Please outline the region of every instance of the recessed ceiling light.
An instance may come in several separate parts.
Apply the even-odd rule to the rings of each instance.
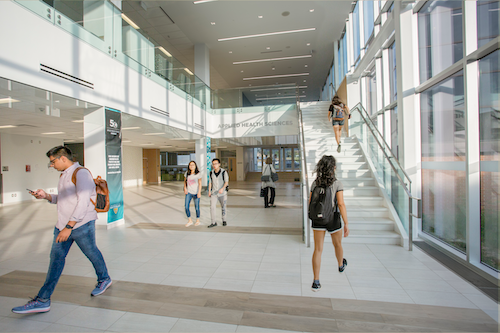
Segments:
[[[129,130],[136,129],[140,129],[140,127],[123,127],[122,130]]]
[[[261,15],[259,15],[258,18],[261,19],[264,17]]]
[[[75,120],[71,122],[75,123],[82,123],[85,121],[83,120]]]
[[[308,87],[309,86],[300,86],[297,88],[303,88],[304,89]]]
[[[251,63],[266,62],[284,60],[290,60],[294,59],[309,58],[313,56],[311,55],[303,55],[301,56],[293,56],[287,57],[271,58],[265,59],[249,60],[245,61],[233,62],[233,65]]]
[[[129,18],[123,13],[122,12],[121,16],[124,21],[125,21],[131,26],[135,29],[138,30],[141,28],[136,24]]]
[[[193,4],[199,4],[209,2],[218,1],[216,0],[197,0],[199,1],[194,1]]]
[[[141,144],[141,146],[150,146],[155,144],[152,143],[149,143],[145,144]]]
[[[305,67],[306,68],[309,66],[306,64]]]
[[[14,128],[18,126],[14,125],[2,125],[1,127],[0,125],[0,128],[3,128],[1,129],[6,128]]]
[[[314,9],[310,9],[309,12],[314,12]]]
[[[211,25],[215,25],[215,22],[211,22]]]
[[[273,72],[275,69],[274,65],[272,68]]]
[[[58,100],[56,100],[55,103],[60,103],[60,101]]]
[[[75,142],[75,140],[64,140],[64,142]]]
[[[242,73],[245,71],[241,70],[241,74]]]
[[[294,95],[290,96],[286,96],[274,97],[256,98],[257,101],[266,100],[272,100],[292,98],[296,98],[296,96]],[[307,97],[304,95],[300,95],[302,96],[298,96],[301,97]]]
[[[172,55],[161,46],[157,48],[159,49],[159,50],[169,57],[172,57]]]
[[[4,98],[0,99],[0,104],[12,103],[17,102],[21,102],[18,100],[13,99],[9,97],[8,98]]]
[[[278,78],[286,77],[303,76],[307,76],[310,74],[308,73],[298,73],[296,74],[287,74],[279,75],[265,76],[257,77],[243,78],[243,80],[255,80],[259,79]]]
[[[270,50],[270,47],[266,47],[267,50]]]
[[[249,35],[241,36],[224,38],[218,39],[219,42],[240,39],[251,38],[268,36],[284,34],[294,33],[312,31],[316,30],[316,28],[305,28],[307,29],[302,29],[285,31],[266,33],[261,34]]]
[[[230,51],[228,52],[231,54],[234,52]]]
[[[306,82],[306,80],[303,80],[303,82]]]
[[[61,134],[65,134],[65,132],[46,132],[44,133],[40,133],[43,135],[54,135]]]
[[[312,44],[310,43],[305,44],[308,46],[309,46]]]
[[[273,90],[273,91],[277,90],[294,89],[297,87],[295,86],[289,86],[287,87],[270,88],[263,88],[250,90],[251,92],[262,91],[268,91]]]
[[[189,75],[193,75],[193,74],[188,68],[184,68],[184,69]]]

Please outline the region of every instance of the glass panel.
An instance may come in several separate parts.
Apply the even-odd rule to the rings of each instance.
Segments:
[[[285,160],[285,170],[289,171],[292,170],[292,148],[284,148]]]
[[[354,54],[354,62],[356,63],[358,58],[360,55],[360,43],[359,22],[359,6],[357,2],[356,4],[353,13],[353,34]]]
[[[266,160],[269,156],[270,158],[270,149],[268,149],[264,148],[263,150],[262,148],[263,163],[266,163]]]
[[[499,253],[500,195],[500,105],[500,51],[497,50],[479,61],[479,69],[480,73],[479,80],[480,152],[481,160],[480,164],[481,174],[481,178],[480,182],[481,190],[481,261],[486,264],[498,270],[500,269]]]
[[[349,70],[348,68],[347,53],[347,40],[345,36],[345,34],[343,40],[342,38],[343,51],[343,55],[342,55],[344,67],[343,66],[344,72],[343,70],[343,75],[342,79],[343,79]]]
[[[261,148],[254,148],[254,162],[255,160],[254,170],[257,172],[261,172],[262,170],[262,155]]]
[[[422,228],[424,232],[429,234],[464,252],[466,251],[466,171],[437,170],[422,169],[422,201],[423,207]]]
[[[16,2],[43,18],[49,21],[50,22],[54,23],[55,16],[52,3],[47,1],[41,2],[43,1],[21,0],[17,0]]]
[[[466,233],[465,196],[465,133],[466,127],[464,113],[464,90],[463,71],[460,71],[449,78],[421,93],[421,128],[422,150],[422,196],[423,210],[422,227],[423,231],[445,242],[461,251],[465,251],[466,247],[465,237]]]
[[[300,150],[298,148],[294,148],[293,150],[294,154],[294,171],[299,171],[300,169]]]
[[[367,97],[367,105],[366,110],[370,116],[374,114],[378,111],[377,108],[377,102],[376,73],[375,68],[373,68],[368,76],[366,77],[367,83],[366,87],[367,91],[366,93]]]
[[[462,30],[462,1],[428,1],[418,13],[418,30],[419,38],[420,82],[424,82],[453,64],[462,59],[463,55]]]
[[[255,86],[242,88],[220,89],[212,92],[212,107],[215,109],[260,106],[265,106],[291,104],[295,104],[297,96],[297,85],[293,84],[285,84],[287,85]],[[326,83],[325,89],[331,89],[328,82]]]
[[[393,109],[391,109],[391,149],[393,153],[399,161],[399,152],[398,131],[398,117],[397,106]]]
[[[374,5],[373,1],[364,1],[363,3],[364,25],[364,39],[365,45],[369,39],[370,38],[374,28]]]
[[[276,171],[279,171],[280,169],[280,149],[273,149],[272,151],[273,165]]]
[[[500,1],[486,1],[477,1],[477,16],[478,48],[486,44],[495,38],[499,35],[500,28],[499,24],[500,18]]]
[[[395,42],[394,42],[389,49],[389,60],[390,82],[390,90],[391,102],[396,101],[397,99],[397,81],[396,60],[396,53]]]

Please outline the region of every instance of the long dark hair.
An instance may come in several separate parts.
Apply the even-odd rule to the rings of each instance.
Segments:
[[[198,166],[197,165],[195,161],[193,160],[189,162],[188,165],[187,176],[186,174],[185,182],[187,185],[187,180],[189,176],[190,174],[191,176],[191,170],[189,168],[190,164],[193,163],[195,164],[195,174],[198,174],[199,172]]]
[[[343,109],[345,106],[345,104],[338,95],[335,95],[332,99],[332,105],[337,105],[342,107]]]
[[[316,186],[327,187],[331,186],[336,179],[335,173],[336,161],[334,157],[330,155],[324,155],[317,164],[315,172],[317,176],[316,181]]]

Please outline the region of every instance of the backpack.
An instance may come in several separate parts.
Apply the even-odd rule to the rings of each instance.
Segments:
[[[331,187],[324,187],[316,186],[312,192],[311,199],[309,204],[308,215],[311,220],[317,225],[325,226],[334,219],[334,214],[332,192],[333,192]]]
[[[224,182],[224,178],[225,170],[223,169],[222,178]],[[212,179],[213,172],[211,169],[210,174],[210,179]],[[229,190],[229,186],[226,186],[226,189],[225,189],[227,193]]]
[[[343,105],[343,104],[339,105],[333,105],[333,116],[332,114],[333,119],[337,121],[341,121],[344,120],[345,111]]]
[[[109,195],[109,191],[108,186],[106,181],[99,176],[93,180],[96,186],[96,190],[97,198],[96,196],[96,202],[90,200],[95,207],[96,212],[108,212],[110,206]],[[77,172],[81,169],[87,169],[83,167],[77,167],[73,173],[72,178],[72,182],[76,185],[76,176]]]

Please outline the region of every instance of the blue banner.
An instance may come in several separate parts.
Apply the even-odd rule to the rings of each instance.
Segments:
[[[106,180],[108,184],[110,204],[110,209],[108,212],[108,219],[107,223],[111,223],[123,219],[124,215],[122,179],[122,160],[121,143],[122,139],[121,134],[121,112],[117,110],[105,108],[106,130]]]

